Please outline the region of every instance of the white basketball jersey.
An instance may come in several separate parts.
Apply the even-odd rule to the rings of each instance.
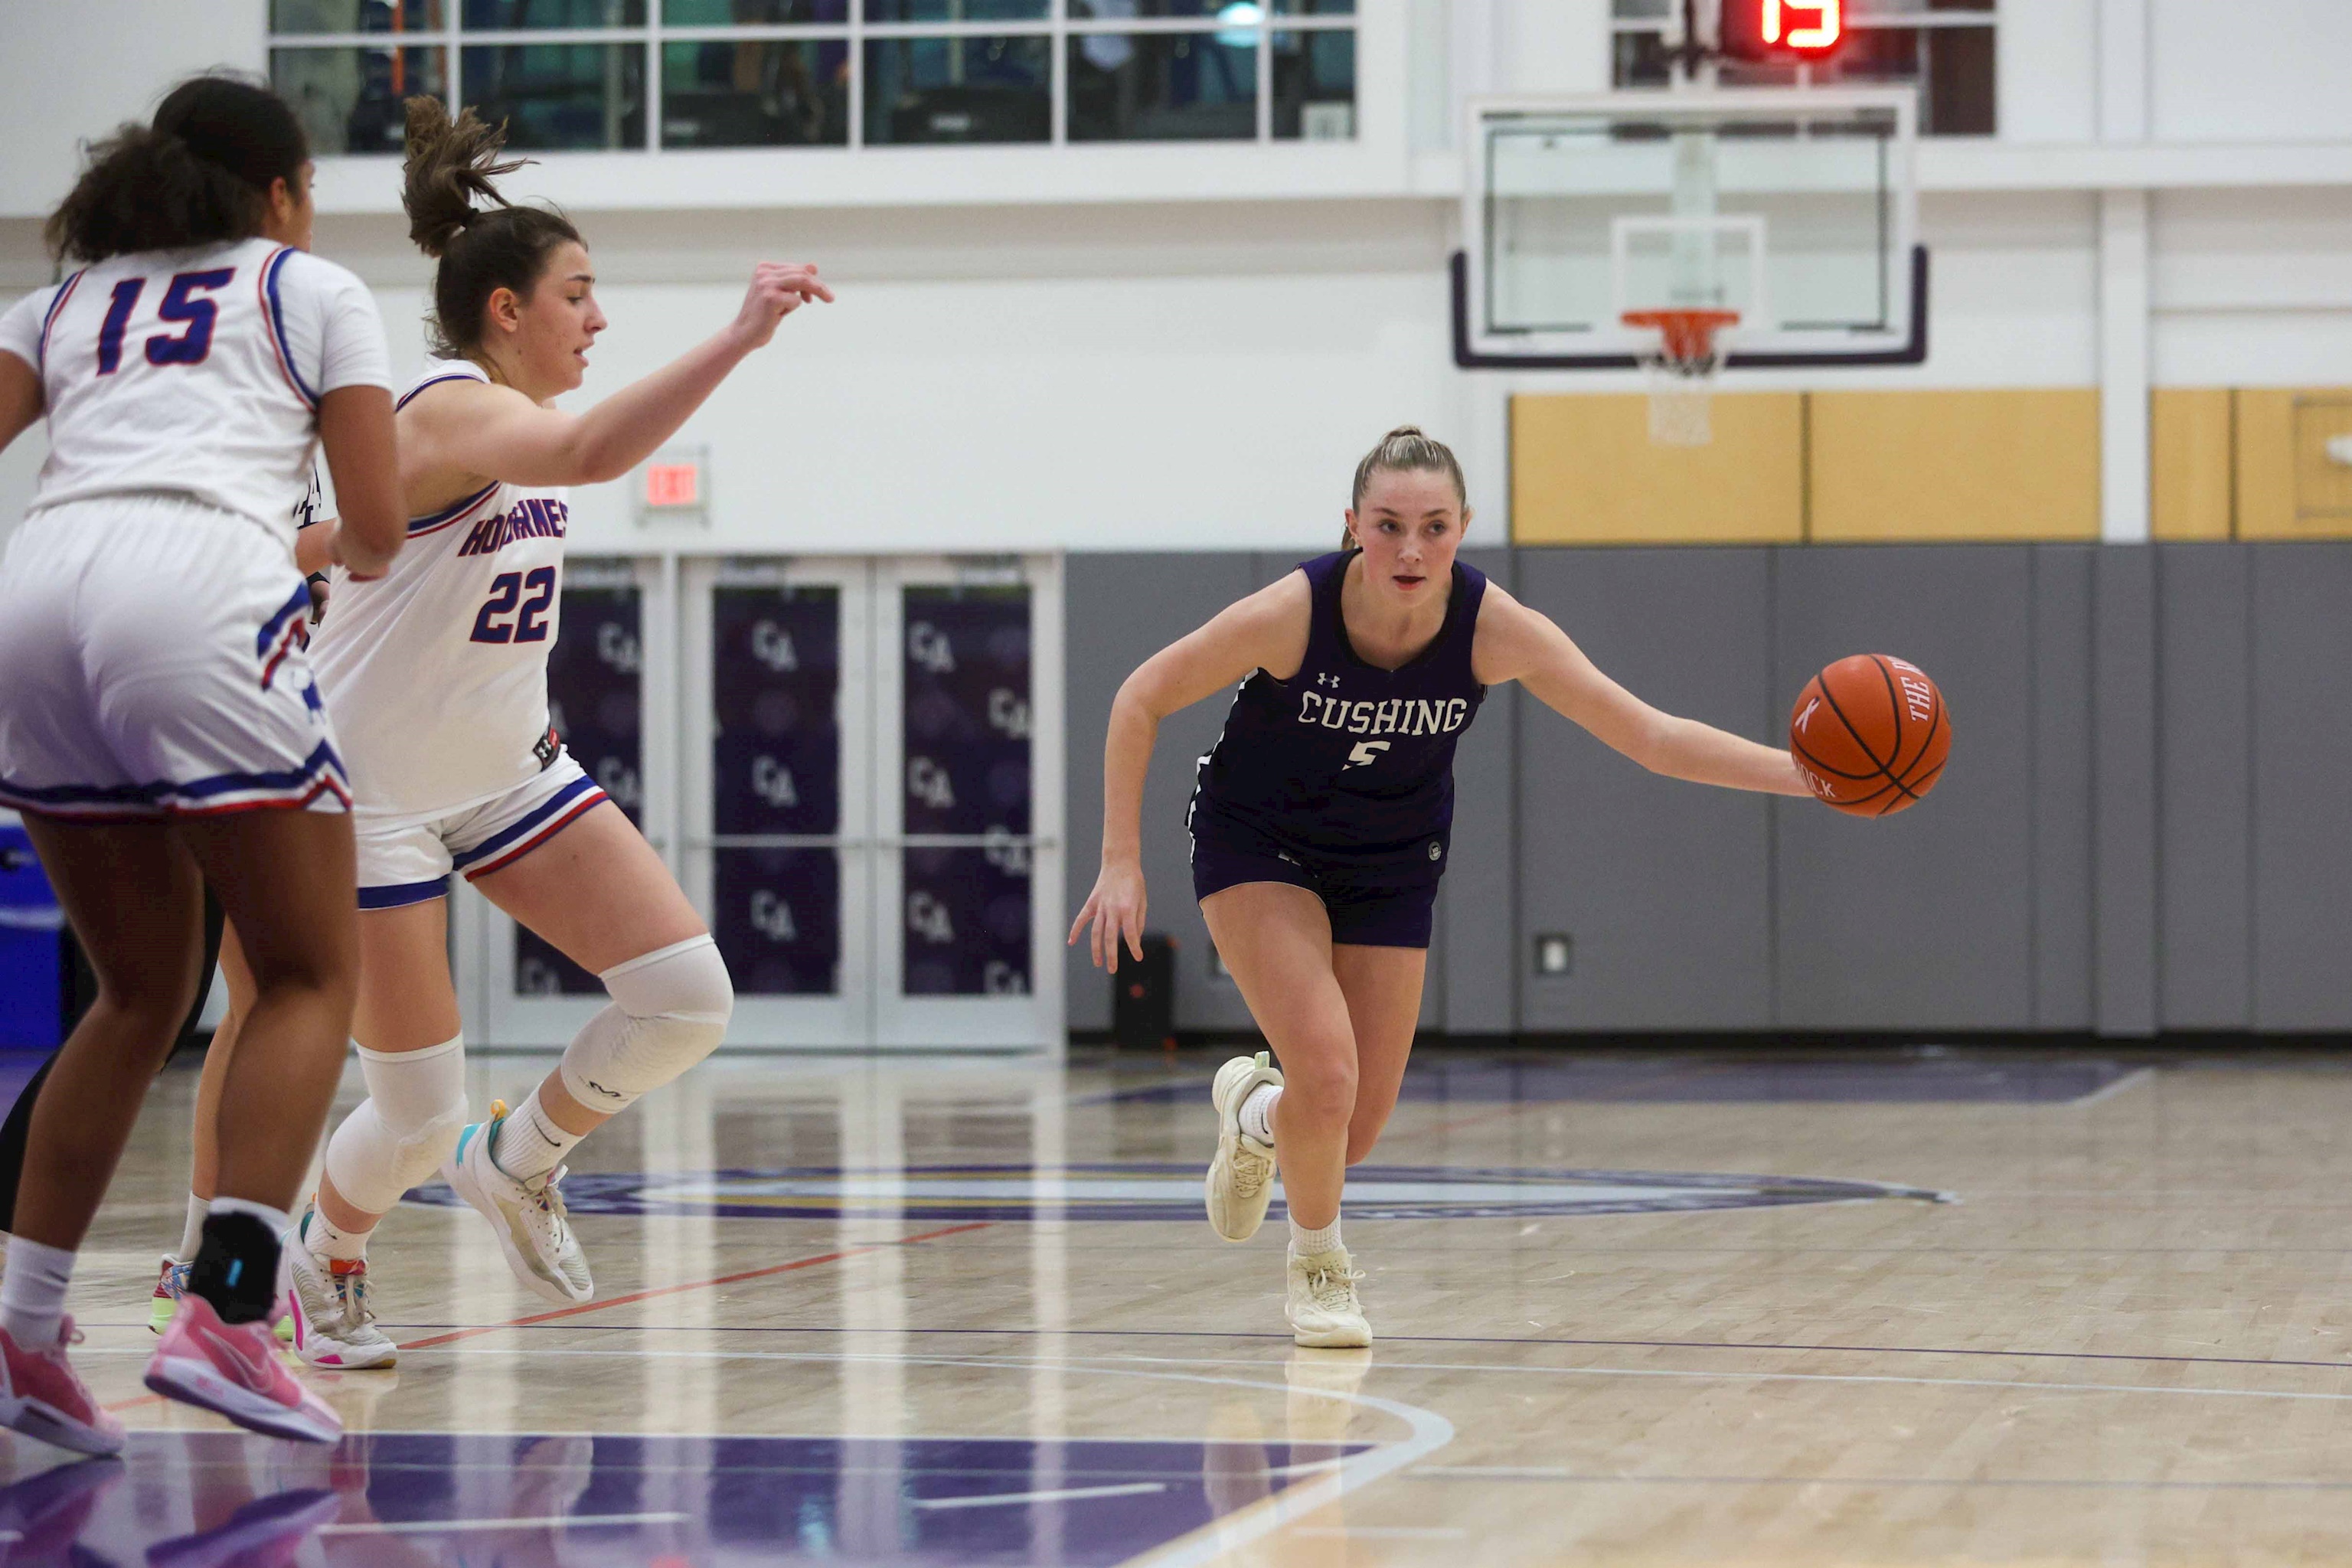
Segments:
[[[553,759],[545,669],[559,627],[562,567],[568,521],[567,491],[495,483],[408,524],[406,542],[384,577],[361,580],[336,567],[328,613],[313,633],[310,652],[362,810],[407,814],[444,812],[502,793],[529,779]],[[440,381],[488,378],[469,362],[431,363],[397,402],[401,407]]]
[[[0,318],[0,347],[26,361],[41,377],[50,446],[29,510],[142,491],[178,493],[211,507],[254,519],[290,548],[292,530],[286,500],[309,483],[320,397],[347,385],[392,385],[382,325],[365,286],[346,270],[303,252],[257,238],[190,251],[152,252],[110,258],[21,300]]]

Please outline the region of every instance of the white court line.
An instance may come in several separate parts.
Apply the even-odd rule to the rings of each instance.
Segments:
[[[1168,1482],[1139,1482],[1097,1487],[1052,1489],[1020,1493],[915,1500],[910,1506],[924,1510],[970,1509],[1034,1502],[1060,1501],[1160,1493],[1168,1490]]]
[[[690,1516],[682,1512],[669,1511],[625,1514],[545,1516],[541,1517],[329,1524],[318,1527],[314,1533],[322,1537],[456,1533],[517,1529],[565,1528],[610,1528],[640,1524],[686,1522]]]
[[[1748,1382],[1783,1382],[1908,1385],[1912,1386],[2286,1400],[2338,1403],[2352,1402],[2352,1393],[2338,1393],[1925,1377],[1887,1374],[1844,1374],[1588,1366],[1566,1367],[1503,1363],[1375,1362],[1381,1370]],[[1412,1419],[1402,1413],[1417,1409],[1369,1396],[1312,1391],[1241,1379],[1163,1374],[1088,1364],[1087,1361],[1108,1361],[1143,1365],[1263,1366],[1265,1363],[1237,1358],[1097,1357],[1077,1362],[1048,1362],[1029,1358],[940,1358],[712,1350],[485,1350],[455,1353],[524,1357],[614,1357],[630,1359],[772,1360],[807,1362],[879,1360],[912,1364],[1019,1368],[1042,1366],[1113,1375],[1175,1376],[1178,1380],[1267,1388],[1349,1401]],[[1453,1426],[1444,1423],[1450,1442]]]
[[[1341,1525],[1338,1526],[1296,1526],[1286,1533],[1295,1536],[1369,1540],[1456,1540],[1465,1538],[1469,1533],[1465,1527],[1390,1527]]]
[[[2098,1103],[2152,1077],[2154,1072],[2153,1067],[2143,1067],[2127,1073],[2087,1095],[2065,1103],[2074,1107],[2088,1106]]]

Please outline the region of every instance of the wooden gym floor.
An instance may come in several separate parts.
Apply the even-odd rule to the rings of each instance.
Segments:
[[[0,1562],[368,1564],[1112,1563],[1398,1564],[2256,1563],[2352,1560],[2352,1320],[2343,1158],[2352,1069],[2326,1057],[2159,1063],[1932,1054],[1830,1059],[1425,1056],[1346,1218],[1380,1343],[1368,1353],[1295,1352],[1283,1323],[1280,1213],[1251,1245],[1221,1245],[1198,1215],[1213,1058],[1077,1059],[1066,1070],[1003,1062],[725,1061],[651,1099],[583,1147],[569,1187],[601,1299],[560,1310],[518,1289],[477,1216],[424,1201],[392,1216],[374,1250],[379,1310],[404,1354],[394,1373],[315,1375],[354,1434],[332,1452],[248,1438],[141,1395],[147,1289],[179,1226],[193,1073],[165,1076],[75,1285],[84,1368],[136,1429],[124,1465],[71,1468],[27,1439],[0,1439]],[[477,1103],[525,1091],[545,1059],[493,1057],[473,1067]]]

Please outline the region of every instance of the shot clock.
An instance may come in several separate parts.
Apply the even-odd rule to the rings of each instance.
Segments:
[[[1738,60],[1817,59],[1833,55],[1844,43],[1844,0],[1722,0],[1721,48],[1723,56]]]

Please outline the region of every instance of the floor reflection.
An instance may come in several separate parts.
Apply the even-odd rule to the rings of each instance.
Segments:
[[[138,1432],[121,1459],[62,1465],[0,1488],[0,1563],[215,1565],[321,1561],[337,1565],[502,1563],[510,1568],[670,1563],[1115,1563],[1200,1529],[1216,1516],[1277,1495],[1367,1446],[1245,1439],[1186,1442],[905,1438],[375,1434],[316,1451],[223,1433]]]

